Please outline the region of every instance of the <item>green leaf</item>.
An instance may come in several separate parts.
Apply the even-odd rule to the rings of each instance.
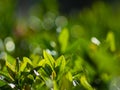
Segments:
[[[4,70],[3,69],[5,65],[5,60],[4,59],[0,59],[0,70]]]
[[[9,74],[12,78],[13,80],[15,77],[15,67],[12,65],[7,61],[6,62],[6,66],[9,73]]]
[[[15,57],[14,59],[11,55],[7,54],[7,60],[11,65],[15,64]]]
[[[30,59],[26,57],[23,57],[23,61],[29,63],[31,66],[32,64],[32,63]]]
[[[26,69],[27,64],[29,64],[33,66],[31,60],[29,58],[25,57],[23,57],[23,60],[20,67],[20,71],[24,71],[25,67]]]
[[[7,83],[1,80],[0,81],[0,87],[1,87],[7,84]]]
[[[16,58],[16,68],[17,72],[19,72],[20,66],[20,59],[18,58]]]
[[[15,70],[14,72],[8,65],[7,67],[7,71],[8,69],[9,74],[12,78],[13,79],[15,80],[16,72],[15,74]]]
[[[82,75],[80,79],[81,84],[85,87],[83,88],[86,88],[88,90],[93,90],[92,86],[89,84],[85,76],[86,75]]]
[[[113,32],[109,32],[106,39],[107,43],[111,46],[109,46],[111,51],[114,52],[116,50],[115,41],[114,33]]]
[[[41,61],[41,59],[39,55],[32,54],[30,57],[34,66],[38,65],[39,61]]]
[[[71,89],[73,85],[71,79],[72,81],[71,77],[72,78],[70,74],[71,74],[69,71],[68,73],[62,76],[60,80],[60,85],[59,86],[60,90],[71,90]]]
[[[43,68],[47,75],[50,76],[51,75],[53,70],[52,69],[49,64],[45,64],[45,67]]]
[[[46,63],[45,59],[43,59],[38,62],[38,66],[43,66],[44,67]]]
[[[11,70],[15,72],[15,66],[10,64],[7,60],[6,62],[6,66],[10,68]]]
[[[71,72],[68,72],[66,75],[66,79],[68,79],[71,83],[73,80],[73,78]]]
[[[69,34],[68,29],[66,28],[64,28],[61,32],[58,39],[59,43],[61,46],[61,52],[63,52],[63,54],[66,50],[68,44]]]
[[[55,66],[58,67],[59,67],[59,72],[65,71],[64,70],[66,63],[66,61],[63,55],[59,57],[56,61],[56,62]]]
[[[53,90],[59,90],[58,87],[58,86],[55,80],[53,82]]]
[[[43,51],[43,53],[44,59],[45,59],[47,64],[50,65],[51,69],[54,70],[54,67],[55,61],[52,56],[45,51]]]
[[[11,82],[12,80],[7,74],[1,71],[0,72],[0,76],[3,76],[5,78],[3,80],[7,82]]]

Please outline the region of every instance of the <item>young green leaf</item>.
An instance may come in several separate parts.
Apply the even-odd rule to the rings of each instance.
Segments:
[[[15,77],[15,67],[12,65],[7,61],[6,62],[6,66],[9,73],[9,74],[12,78],[13,80]]]
[[[60,80],[60,85],[59,86],[60,90],[71,90],[72,86],[72,80],[71,82],[72,78],[70,74],[72,73],[68,72],[69,73],[65,74],[65,76],[63,75]]]
[[[63,52],[64,53],[66,49],[68,44],[69,34],[68,29],[66,28],[64,28],[61,32],[59,36],[58,40],[61,46],[61,52]]]
[[[115,42],[115,38],[113,32],[109,32],[107,36],[107,40],[106,38],[107,43],[111,46],[109,46],[111,51],[114,52],[116,49]]]
[[[71,83],[73,80],[73,78],[71,72],[68,72],[66,75],[66,79],[68,79]]]
[[[32,64],[32,63],[30,59],[26,57],[23,57],[23,61],[21,62],[20,71],[24,71],[25,67],[26,68],[28,62],[31,66]]]
[[[30,59],[26,57],[23,57],[23,61],[29,63],[31,66],[32,64],[32,63]]]
[[[45,63],[45,59],[43,59],[38,62],[38,66],[45,66],[46,62]]]
[[[58,67],[59,67],[59,72],[65,71],[64,70],[66,63],[66,61],[63,55],[59,57],[56,61],[56,62],[55,66]]]
[[[58,87],[58,86],[55,80],[53,82],[53,90],[59,90]]]
[[[41,59],[39,55],[32,54],[30,57],[30,59],[31,59],[34,66],[37,66],[39,62],[40,60],[41,62]]]
[[[51,69],[54,70],[54,67],[55,61],[52,56],[45,51],[43,51],[43,55],[45,60],[46,60],[46,63],[50,65]]]
[[[15,58],[8,54],[7,55],[7,60],[12,66],[15,62]]]
[[[80,79],[81,84],[85,87],[83,88],[86,88],[88,90],[93,90],[92,86],[89,84],[85,76],[86,75],[82,75]]]

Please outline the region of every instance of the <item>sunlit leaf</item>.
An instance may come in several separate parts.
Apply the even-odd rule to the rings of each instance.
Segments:
[[[41,62],[40,57],[39,55],[32,54],[31,57],[33,65],[37,65],[39,62],[40,60]]]
[[[53,90],[59,90],[58,87],[58,86],[55,80],[53,82]]]
[[[55,61],[52,56],[45,51],[43,51],[43,55],[45,60],[46,60],[46,64],[47,62],[50,66],[53,71],[54,69],[53,70],[54,67]]]
[[[65,65],[66,65],[66,61],[64,57],[65,56],[60,56],[56,61],[55,67],[56,66],[57,67],[59,67],[60,72],[64,71]]]
[[[70,90],[73,84],[72,85],[71,79],[72,81],[70,73],[69,73],[64,76],[63,74],[63,78],[62,76],[60,80],[60,86],[59,84],[60,90]]]
[[[80,79],[81,84],[85,87],[83,88],[86,88],[88,90],[93,90],[92,86],[89,84],[85,76],[86,75],[82,75]]]
[[[7,69],[9,73],[9,75],[13,78],[11,79],[15,79],[16,73],[17,72],[13,71],[13,69],[8,65],[7,64]]]
[[[116,50],[115,41],[114,33],[113,32],[109,32],[107,35],[107,36],[106,40],[109,45],[111,51],[114,52]]]
[[[11,79],[14,79],[16,74],[15,73],[15,67],[12,65],[7,61],[6,62],[6,66],[10,76],[13,78]]]
[[[64,28],[61,32],[59,36],[58,40],[61,46],[61,52],[65,52],[66,49],[68,44],[69,37],[69,33],[67,28]]]
[[[32,64],[32,63],[30,59],[26,57],[23,57],[23,61],[21,62],[20,71],[24,71],[25,67],[26,68],[28,62],[31,66]]]
[[[43,59],[38,62],[38,66],[44,66],[46,63],[45,59]]]
[[[7,60],[10,64],[14,65],[12,64],[15,64],[15,58],[8,54],[7,55]]]
[[[23,57],[23,61],[29,63],[31,66],[32,64],[32,63],[30,59],[26,57]]]
[[[56,72],[54,70],[52,73],[52,79],[55,79],[56,75]]]
[[[66,74],[66,78],[70,81],[72,82],[73,80],[72,74],[69,72]]]
[[[15,72],[15,66],[10,64],[7,60],[6,62],[6,67],[7,65],[10,69],[11,67],[11,70]]]

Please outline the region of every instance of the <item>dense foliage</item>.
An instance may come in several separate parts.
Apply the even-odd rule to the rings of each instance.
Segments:
[[[73,12],[68,15],[62,15],[58,10],[58,5],[56,0],[43,0],[43,2],[33,5],[28,12],[28,16],[22,16],[16,15],[15,11],[16,3],[14,0],[8,1],[10,0],[1,0],[0,3],[1,7],[0,8],[0,65],[0,90],[116,90],[120,89],[120,74],[119,70],[120,66],[120,46],[119,48],[120,42],[119,40],[120,36],[120,30],[119,32],[120,27],[119,22],[120,24],[120,13],[118,7],[113,7],[101,2],[95,4],[90,8],[86,8],[80,12]]]

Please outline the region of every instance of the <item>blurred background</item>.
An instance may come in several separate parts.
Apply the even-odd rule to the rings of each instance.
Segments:
[[[53,44],[57,43],[56,38],[62,28],[66,27],[71,29],[70,30],[71,36],[75,38],[79,38],[79,36],[86,38],[91,38],[92,36],[96,36],[97,38],[104,39],[104,38],[109,30],[111,30],[115,32],[117,38],[115,39],[118,39],[119,35],[119,31],[118,29],[120,28],[119,21],[120,17],[119,0],[74,0],[76,1],[70,0],[19,0],[1,0],[0,3],[0,51],[7,52],[11,54],[15,57],[19,56],[20,57],[25,56],[23,55],[27,56],[31,53],[39,51],[40,48],[44,49],[48,48],[50,49],[54,48],[50,45],[50,42],[55,43]],[[53,37],[51,37],[51,34],[53,34]],[[119,46],[119,41],[117,41],[117,42]]]
[[[51,54],[55,58],[63,54],[67,59],[70,58],[73,62],[76,60],[81,60],[81,57],[85,61],[86,71],[91,80],[92,86],[100,88],[96,90],[106,90],[107,81],[110,80],[108,76],[111,75],[115,75],[115,78],[120,75],[119,71],[120,57],[120,4],[120,0],[0,0],[0,59],[5,58],[9,55],[15,58],[18,57],[22,58],[24,56],[31,57],[29,56],[33,54],[38,55],[42,55],[42,51],[45,50]],[[111,88],[114,88],[112,85]],[[118,84],[116,88],[119,86]],[[115,90],[111,89],[109,90]],[[114,78],[113,81],[114,83]]]

